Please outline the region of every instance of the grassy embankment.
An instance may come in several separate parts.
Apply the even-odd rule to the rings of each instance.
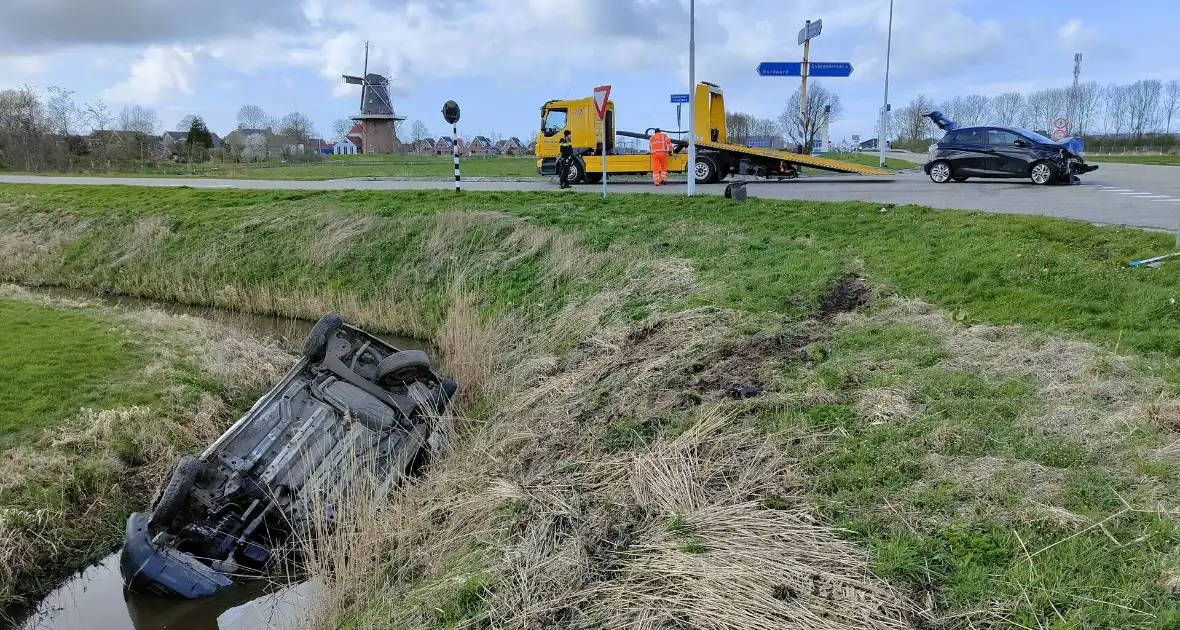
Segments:
[[[1089,162],[1107,162],[1132,164],[1153,165],[1180,166],[1180,155],[1114,155],[1086,154],[1085,159]]]
[[[9,285],[0,285],[0,388],[0,574],[0,618],[55,586],[55,582],[112,551],[121,536],[127,514],[144,504],[178,453],[196,449],[216,435],[289,360],[275,348],[237,339],[220,327],[154,312],[134,312],[35,296]],[[12,243],[0,237],[0,252],[11,254]]]
[[[699,627],[756,627],[793,619],[810,627],[897,627],[935,616],[951,627],[1173,627],[1180,610],[1173,597],[1180,573],[1174,510],[1178,497],[1180,312],[1174,302],[1180,266],[1133,271],[1125,261],[1171,249],[1169,236],[1034,217],[989,215],[880,205],[619,196],[605,202],[591,195],[121,190],[8,186],[0,195],[0,277],[311,317],[335,307],[359,325],[435,338],[465,389],[451,456],[350,540],[365,542],[344,579],[331,582],[331,614],[358,627],[447,627],[490,620],[505,627],[578,621],[611,628],[647,615]],[[734,384],[757,385],[764,394],[744,401],[726,396]]]
[[[879,167],[880,163],[879,154],[874,152],[853,152],[847,153],[834,152],[819,156],[828,159],[843,161],[868,166]],[[886,157],[885,169],[896,170],[903,170],[913,168],[920,165],[917,163],[893,157]]]
[[[221,179],[286,180],[304,180],[315,181],[350,178],[453,178],[453,158],[449,156],[385,156],[360,155],[356,156],[327,156],[323,162],[311,163],[283,163],[274,160],[251,163],[178,164],[166,161],[146,162],[136,167],[126,167],[113,170],[92,170],[80,169],[69,172],[49,172],[29,173],[38,175],[136,177],[193,177]],[[507,157],[479,158],[465,157],[460,159],[463,177],[537,177],[535,157]]]

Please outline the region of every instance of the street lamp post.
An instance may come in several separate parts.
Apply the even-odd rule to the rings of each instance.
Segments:
[[[689,52],[689,116],[690,120],[689,129],[688,163],[686,169],[688,177],[687,186],[687,195],[692,197],[695,193],[695,159],[696,155],[695,136],[695,96],[696,92],[695,85],[695,0],[690,0],[690,29]]]
[[[889,106],[888,101],[888,94],[891,47],[891,31],[893,8],[893,0],[890,0],[890,7],[888,27],[887,46],[887,61],[885,77],[884,98],[880,119],[880,131],[878,135],[878,139],[880,162],[880,167],[884,169],[886,162],[885,148],[887,139],[888,115]]]

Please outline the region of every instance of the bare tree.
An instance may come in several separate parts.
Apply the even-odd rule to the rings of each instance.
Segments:
[[[279,126],[279,134],[298,142],[307,142],[315,133],[313,123],[309,117],[299,112],[292,112],[283,117]]]
[[[120,130],[131,131],[148,135],[154,135],[159,125],[159,118],[153,109],[137,105],[131,105],[123,108],[119,116],[119,124]]]
[[[1164,132],[1170,135],[1173,118],[1180,107],[1180,80],[1172,80],[1164,85],[1160,108],[1161,116],[1164,120]]]
[[[49,146],[45,141],[44,135],[50,127],[45,111],[36,92],[28,85],[19,88],[0,91],[0,166],[24,170],[37,170],[46,164],[49,152]]]
[[[819,131],[826,125],[839,121],[843,113],[842,103],[838,95],[828,90],[818,80],[809,86],[803,111],[799,111],[801,95],[798,89],[787,103],[779,118],[779,122],[791,142],[802,147],[804,153],[809,153]],[[798,123],[801,116],[802,126]]]
[[[73,99],[74,91],[55,86],[48,87],[49,97],[45,105],[46,115],[52,132],[64,136],[77,135],[85,124],[86,114],[80,106],[75,103]]]
[[[353,120],[346,118],[341,118],[334,121],[332,127],[334,140],[344,140],[355,124]]]
[[[237,113],[237,125],[239,129],[262,129],[271,130],[275,127],[273,119],[261,107],[251,104],[241,106]]]
[[[1092,81],[1079,84],[1075,97],[1073,116],[1077,119],[1070,122],[1074,135],[1082,135],[1089,132],[1094,122],[1102,96],[1102,89],[1097,82]]]
[[[959,117],[957,121],[964,125],[980,125],[989,121],[991,117],[991,111],[992,99],[986,96],[978,94],[973,94],[964,98],[959,102],[957,113]]]
[[[1129,115],[1130,132],[1138,139],[1142,138],[1145,132],[1149,132],[1156,125],[1162,86],[1159,80],[1139,80],[1127,87],[1127,104]]]
[[[200,116],[195,114],[187,114],[179,120],[174,129],[180,131],[188,131],[192,127],[194,122],[200,119],[204,125],[204,123]]]
[[[1022,125],[1036,131],[1044,131],[1050,129],[1053,119],[1057,114],[1060,99],[1056,89],[1048,88],[1030,94],[1026,100],[1025,115]]]
[[[411,132],[412,141],[416,143],[423,140],[429,139],[431,135],[428,126],[421,120],[415,120],[412,125]]]
[[[750,122],[750,137],[755,138],[764,139],[770,142],[772,146],[775,146],[777,140],[781,140],[782,134],[781,123],[769,118],[751,117]]]
[[[1021,114],[1025,107],[1024,96],[1018,92],[1008,92],[995,97],[992,102],[993,115],[989,118],[998,125],[1012,126],[1016,125],[1020,122]]]
[[[733,144],[743,145],[748,141],[751,136],[751,128],[754,117],[748,114],[740,112],[730,112],[726,114],[726,135],[729,142]]]
[[[933,126],[925,115],[929,113],[935,109],[933,102],[923,94],[918,94],[909,104],[896,112],[896,121],[897,136],[903,140],[921,140],[933,136]]]
[[[109,130],[113,120],[113,116],[108,107],[101,98],[93,103],[87,104],[86,109],[86,113],[89,121],[95,130],[102,131]]]

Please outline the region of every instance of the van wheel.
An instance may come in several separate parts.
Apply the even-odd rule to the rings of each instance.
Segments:
[[[323,359],[328,341],[332,336],[344,324],[341,316],[331,311],[320,318],[309,333],[303,349],[303,355],[311,361],[319,361]]]
[[[944,184],[952,179],[952,172],[950,164],[945,161],[938,161],[931,165],[929,175],[932,181],[939,184]]]
[[[718,168],[714,160],[708,156],[698,156],[695,163],[694,172],[695,180],[697,184],[708,184],[717,181]]]
[[[173,469],[167,482],[153,500],[151,507],[152,512],[150,522],[154,524],[166,526],[174,520],[184,505],[202,465],[199,459],[189,456],[183,456]]]
[[[376,380],[379,385],[385,386],[407,384],[417,381],[430,375],[430,360],[427,354],[420,350],[404,350],[388,356],[378,364],[376,372]]]
[[[1040,161],[1033,164],[1030,170],[1030,178],[1035,185],[1049,185],[1057,179],[1057,173],[1054,167],[1050,162]]]

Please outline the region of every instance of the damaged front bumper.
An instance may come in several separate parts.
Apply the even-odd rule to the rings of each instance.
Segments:
[[[231,586],[232,582],[229,577],[210,568],[189,555],[164,545],[157,545],[150,538],[148,513],[134,512],[128,519],[125,532],[125,539],[120,558],[120,570],[124,583],[133,592],[144,594],[192,599],[209,596]]]

